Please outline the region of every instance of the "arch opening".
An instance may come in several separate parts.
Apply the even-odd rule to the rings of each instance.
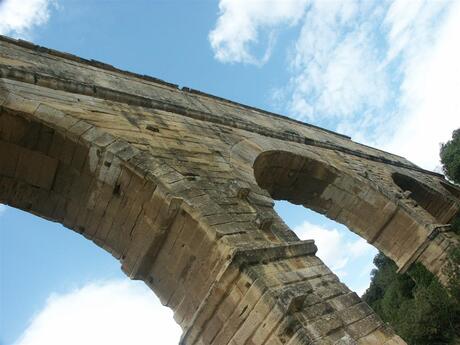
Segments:
[[[370,272],[374,267],[372,263],[376,252],[374,248],[376,244],[368,244],[366,218],[355,214],[355,206],[360,202],[365,203],[359,197],[353,194],[358,191],[350,179],[338,170],[325,162],[284,151],[267,151],[259,154],[253,164],[255,179],[259,186],[267,191],[273,199],[277,200],[275,208],[281,217],[286,219],[290,216],[288,223],[293,230],[302,240],[309,239],[315,239],[318,247],[318,255],[347,285],[359,293],[364,293],[370,281]],[[300,212],[300,207],[304,207],[304,212]],[[355,274],[348,274],[352,272],[360,272]]]
[[[368,196],[374,190],[352,177],[347,175],[325,162],[284,151],[268,151],[259,155],[254,163],[254,170],[255,178],[260,187],[266,190],[276,200],[285,200],[297,205],[301,205],[325,215],[329,218],[348,227],[362,237],[366,238],[370,242],[374,241],[369,231],[373,229],[377,232],[376,226],[371,224],[380,220],[373,218],[369,223],[369,217],[381,210],[385,211],[385,201],[378,199],[377,194],[373,199]],[[372,205],[369,200],[374,201]]]
[[[69,333],[80,343],[93,343],[95,339],[103,339],[111,343],[117,343],[119,339],[131,339],[133,333],[140,341],[135,344],[147,344],[151,339],[150,335],[154,332],[161,338],[171,339],[171,344],[177,344],[181,334],[180,329],[173,319],[172,311],[162,306],[159,300],[143,282],[129,280],[120,269],[119,262],[107,252],[73,231],[65,228],[58,224],[17,209],[4,206],[4,212],[0,216],[0,252],[2,252],[2,312],[9,316],[0,327],[0,333],[5,344],[41,344],[68,343]],[[77,335],[73,328],[75,324],[79,325]],[[124,325],[114,329],[117,324]],[[51,316],[58,315],[58,319]]]
[[[23,231],[9,236],[7,243],[22,244],[13,248],[15,256],[8,258],[21,280],[29,288],[39,289],[40,281],[33,278],[40,273],[47,275],[47,282],[41,293],[54,291],[58,293],[54,298],[70,294],[63,285],[72,283],[72,290],[77,286],[87,283],[86,279],[97,270],[96,265],[121,272],[109,279],[120,279],[124,274],[120,271],[118,260],[122,260],[127,247],[123,245],[124,239],[128,239],[133,226],[131,220],[140,210],[139,187],[145,187],[144,200],[152,189],[128,170],[123,168],[115,156],[91,146],[81,138],[73,136],[62,128],[55,128],[31,118],[27,115],[1,108],[0,113],[0,203],[24,211],[37,217],[22,217],[19,211],[8,209],[0,221],[0,227],[6,237],[15,229],[5,219],[13,219]],[[25,296],[20,294],[29,291],[19,285],[15,285],[15,303],[21,300],[28,301],[20,310],[24,315],[24,328],[8,332],[12,344],[26,327],[32,315],[40,311],[35,309],[39,299],[33,299],[36,290]],[[78,241],[69,229],[91,240]],[[66,275],[64,279],[55,272],[52,263],[60,267],[60,273]],[[47,250],[57,243],[64,243],[66,247]],[[33,232],[37,233],[30,238],[31,242],[24,241],[24,237]],[[21,263],[29,268],[35,274],[27,274],[28,270],[21,269]],[[49,241],[51,236],[57,240],[42,246],[43,241]],[[111,306],[116,311],[120,303],[115,302]],[[75,248],[66,248],[73,240]],[[99,262],[88,262],[89,256]],[[63,224],[65,231],[54,225]],[[41,311],[50,312],[45,305]],[[107,275],[96,276],[98,281]],[[89,265],[91,270],[82,272]],[[80,273],[83,281],[77,281]],[[18,223],[18,218],[27,220]],[[113,256],[107,259],[107,252]],[[59,279],[63,280],[63,284],[58,284]],[[16,314],[17,321],[22,319]],[[73,315],[77,318],[85,315]],[[83,305],[81,312],[86,312]]]
[[[369,286],[371,273],[374,268],[373,259],[378,252],[375,247],[369,244],[361,237],[357,235],[342,224],[338,223],[315,211],[300,205],[295,205],[286,201],[277,201],[275,204],[275,209],[278,214],[301,240],[309,240],[313,239],[318,249],[317,255],[339,278],[346,286],[361,296]]]
[[[178,197],[173,197],[155,178],[148,178],[117,152],[129,153],[134,150],[129,144],[81,120],[69,118],[75,126],[70,130],[61,127],[57,124],[38,121],[30,115],[1,108],[0,118],[0,202],[62,225],[82,235],[111,254],[122,263],[122,269],[128,277],[144,281],[164,304],[173,310],[175,321],[185,329],[193,321],[194,312],[201,303],[226,259],[212,237]],[[148,166],[150,156],[142,155],[142,163]],[[120,150],[127,147],[132,150]]]
[[[428,235],[423,223],[395,198],[392,198],[368,178],[366,174],[359,175],[356,171],[349,170],[345,167],[338,168],[319,156],[309,157],[286,151],[273,150],[260,153],[253,165],[255,179],[261,188],[265,189],[276,200],[285,200],[323,214],[330,219],[342,224],[392,259],[403,273],[420,256],[419,251],[423,247]]]

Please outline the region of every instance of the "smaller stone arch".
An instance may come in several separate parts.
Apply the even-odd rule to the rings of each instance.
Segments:
[[[318,155],[310,155],[306,152],[274,150],[268,150],[259,154],[255,159],[253,165],[255,179],[260,187],[266,190],[276,200],[286,200],[303,206],[325,215],[329,218],[343,224],[396,262],[401,271],[407,270],[410,265],[419,258],[429,243],[429,237],[431,229],[427,224],[435,224],[434,217],[426,212],[417,212],[417,208],[411,208],[414,203],[409,203],[405,200],[399,200],[391,185],[391,181],[368,178],[365,172],[361,174],[354,170],[348,169],[343,165],[335,165],[336,161],[344,160],[344,157],[337,157],[331,152],[322,156]],[[436,266],[432,271],[437,274],[440,267]],[[434,267],[431,260],[427,267]]]
[[[442,181],[440,182],[444,189],[445,189],[454,197],[459,200],[460,200],[460,187],[457,186],[453,184],[446,182]]]
[[[285,151],[267,151],[260,154],[254,162],[254,172],[255,178],[261,188],[266,189],[274,199],[287,201],[307,207],[345,225],[362,237],[372,243],[378,238],[383,228],[396,210],[396,206],[381,193],[362,178],[356,175],[354,176],[338,169],[328,162],[320,159]]]
[[[303,204],[308,203],[308,206],[321,213],[325,213],[329,205],[319,198],[326,188],[336,180],[339,174],[335,169],[323,162],[287,152],[283,153],[279,151],[269,151],[262,154],[257,158],[254,164],[254,173],[256,180],[261,188],[266,189],[274,199],[287,200],[295,204]]]
[[[449,223],[455,215],[458,208],[455,201],[449,199],[440,193],[418,180],[410,176],[397,172],[393,172],[392,177],[395,184],[403,191],[404,195],[413,199],[416,203],[430,214],[438,223],[445,224]],[[449,188],[454,189],[441,181],[441,183],[446,189]]]

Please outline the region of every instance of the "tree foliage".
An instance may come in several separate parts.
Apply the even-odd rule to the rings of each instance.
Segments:
[[[446,143],[441,145],[440,153],[441,161],[443,165],[443,170],[447,177],[458,184],[460,184],[460,128],[454,131],[452,135],[452,139]]]
[[[441,286],[436,277],[419,264],[414,265],[407,274],[398,274],[396,264],[380,252],[373,261],[377,268],[372,273],[371,284],[363,298],[376,312],[383,320],[391,325],[399,335],[405,339],[410,345],[431,345],[452,344],[460,333],[460,304],[448,294],[447,290]]]

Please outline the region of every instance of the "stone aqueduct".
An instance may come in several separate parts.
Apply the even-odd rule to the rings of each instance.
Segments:
[[[403,158],[353,142],[348,137],[277,115],[151,78],[119,70],[104,64],[3,37],[0,41],[0,202],[60,223],[88,238],[120,260],[124,272],[131,278],[143,280],[174,313],[174,317],[183,329],[181,344],[241,345],[246,344],[405,344],[388,327],[315,256],[316,248],[313,241],[300,241],[275,212],[273,199],[284,200],[310,208],[344,224],[395,261],[402,272],[417,260],[443,280],[442,268],[448,258],[446,251],[459,240],[449,230],[449,222],[460,208],[460,190],[438,174],[421,169]]]

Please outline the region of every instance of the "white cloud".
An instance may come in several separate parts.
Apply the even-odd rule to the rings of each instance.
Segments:
[[[353,290],[354,291],[359,295],[357,296],[362,296],[366,291],[369,287],[369,283],[367,281],[366,283],[358,287]],[[373,268],[375,268],[374,266]],[[370,271],[369,272],[370,274]]]
[[[0,216],[6,212],[7,208],[7,206],[2,204],[0,204]]]
[[[48,21],[50,14],[50,8],[55,1],[56,0],[4,0],[0,2],[0,34],[14,36],[27,37],[33,28],[44,24]]]
[[[330,119],[335,120],[352,117],[367,108],[375,108],[383,106],[388,97],[386,75],[378,55],[377,46],[371,26],[362,20],[363,15],[370,20],[380,15],[377,9],[357,1],[347,1],[339,2],[318,0],[313,2],[303,20],[301,33],[296,42],[294,51],[291,57],[291,70],[292,76],[289,88],[292,89],[292,98],[288,100],[290,113],[301,119],[307,120]]]
[[[383,68],[383,62],[379,58],[371,26],[367,23],[382,15],[379,6],[370,6],[368,2],[352,1],[293,0],[285,1],[265,0],[220,0],[220,15],[215,29],[210,33],[209,38],[217,59],[223,62],[237,62],[261,64],[267,61],[271,47],[270,39],[266,45],[265,52],[262,58],[256,58],[250,48],[260,42],[260,37],[265,35],[271,37],[280,24],[294,25],[301,22],[302,29],[289,59],[290,70],[292,77],[287,94],[292,95],[288,102],[288,111],[298,118],[312,120],[325,117],[333,119],[348,118],[368,107],[381,107],[386,101],[388,97],[386,74]]]
[[[180,327],[173,322],[171,310],[161,306],[158,300],[150,290],[141,283],[125,280],[90,284],[69,293],[61,295],[52,295],[48,300],[45,307],[33,319],[30,325],[20,338],[14,345],[79,345],[83,344],[90,345],[110,344],[115,345],[135,344],[140,345],[149,345],[157,343],[162,345],[177,344],[181,333]]]
[[[385,3],[349,1],[344,3],[355,10],[349,10],[343,15],[343,2],[326,2],[332,9],[333,16],[323,18],[321,10],[312,6],[303,23],[302,33],[296,42],[296,54],[291,60],[293,65],[291,82],[292,96],[287,106],[296,117],[314,121],[350,135],[356,140],[402,155],[427,169],[436,169],[439,164],[439,144],[448,140],[453,129],[460,127],[460,64],[460,47],[456,42],[460,33],[460,3],[455,1],[418,1],[396,0]]]
[[[400,119],[395,135],[380,144],[388,150],[404,156],[427,169],[435,169],[439,164],[439,143],[448,141],[453,130],[460,127],[460,47],[457,43],[460,33],[460,2],[456,1],[451,3],[446,14],[441,16],[439,8],[433,9],[431,18],[426,19],[427,14],[423,14],[425,25],[419,24],[421,20],[413,21],[411,28],[406,30],[426,32],[430,32],[426,40],[418,39],[412,43],[406,43],[406,50],[401,53],[404,57],[403,71],[404,79],[401,85],[400,105],[398,115]],[[400,27],[401,19],[392,21],[392,32],[396,31],[394,27]],[[394,44],[400,47],[399,39],[394,38]],[[433,17],[443,21],[433,23]],[[439,2],[428,2],[430,4]]]
[[[317,256],[323,260],[327,266],[331,268],[339,277],[343,278],[348,274],[348,270],[356,260],[369,255],[373,255],[375,249],[364,240],[360,238],[356,240],[346,240],[343,233],[336,229],[329,229],[304,221],[302,224],[294,228],[294,232],[303,240],[314,239],[318,249]],[[367,285],[368,280],[366,279]]]
[[[413,54],[417,55],[419,50],[425,46],[429,42],[433,42],[436,38],[436,28],[441,21],[439,17],[448,6],[450,1],[435,1],[419,0],[415,1],[401,0],[392,0],[389,4],[382,23],[387,30],[387,39],[389,44],[387,54],[387,60],[391,61],[399,55],[408,55]]]
[[[387,99],[387,93],[386,78],[373,51],[373,46],[364,31],[357,31],[340,40],[333,47],[329,47],[322,53],[318,54],[313,47],[306,48],[302,46],[309,40],[299,39],[297,46],[299,50],[295,59],[303,62],[297,62],[291,87],[294,91],[290,107],[291,111],[300,118],[312,120],[329,118],[336,119],[353,117],[357,112],[370,107],[381,107]],[[304,101],[310,105],[305,109]],[[309,34],[316,30],[308,29]]]
[[[264,63],[269,59],[276,35],[276,29],[283,25],[290,25],[295,24],[302,16],[308,0],[285,0],[281,1],[271,0],[220,0],[219,5],[220,14],[215,27],[209,34],[209,39],[216,58],[222,62],[236,62],[249,63],[259,65]],[[253,49],[261,40],[261,29],[268,30],[265,36],[266,46],[263,53],[258,57],[253,53]]]

